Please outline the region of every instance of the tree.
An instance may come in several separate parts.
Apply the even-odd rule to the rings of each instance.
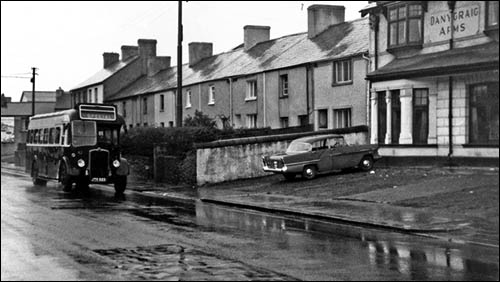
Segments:
[[[216,126],[216,121],[208,116],[209,115],[204,115],[201,111],[195,110],[195,112],[194,117],[193,117],[189,115],[184,119],[184,126],[189,127],[202,127],[215,128]]]

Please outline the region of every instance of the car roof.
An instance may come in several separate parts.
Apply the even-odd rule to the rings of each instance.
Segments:
[[[293,140],[293,142],[297,142],[312,143],[317,141],[331,138],[335,138],[335,137],[339,138],[343,138],[343,136],[342,135],[332,134],[329,134],[325,135],[319,135],[304,137]]]

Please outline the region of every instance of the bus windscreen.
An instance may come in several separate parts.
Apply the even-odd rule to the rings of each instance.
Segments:
[[[96,132],[96,121],[85,121],[73,120],[72,123],[72,140],[73,146],[77,147],[82,146],[92,146],[96,145],[97,141]]]

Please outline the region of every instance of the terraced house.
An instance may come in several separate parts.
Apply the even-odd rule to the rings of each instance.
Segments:
[[[292,126],[309,125],[317,130],[336,128],[367,124],[367,84],[365,77],[368,70],[368,19],[362,19],[346,22],[344,18],[345,7],[341,6],[313,5],[308,8],[308,23],[306,32],[270,39],[270,27],[250,25],[243,27],[243,43],[229,51],[213,55],[213,43],[201,42],[189,42],[189,63],[182,65],[183,97],[183,117],[193,116],[197,109],[217,120],[219,127],[228,126],[253,128],[259,127],[283,128]],[[161,66],[153,71],[147,71],[151,64],[145,64],[145,70],[134,79],[115,79],[116,86],[103,89],[103,100],[117,105],[120,113],[124,115],[128,127],[145,126],[175,126],[175,104],[177,67]],[[122,69],[132,68],[133,60],[140,60],[141,55],[125,60],[123,59],[110,66],[112,71],[100,71],[110,77],[119,76]],[[84,83],[84,87],[78,87],[75,92],[86,93],[89,83]],[[142,48],[139,43],[139,54]]]
[[[371,142],[382,144],[381,154],[387,156],[416,156],[460,158],[475,157],[494,158],[498,164],[499,150],[499,84],[498,1],[370,1],[369,5],[361,11],[362,16],[369,14],[370,24],[370,52],[372,61],[371,70],[367,77],[370,82],[371,128]]]

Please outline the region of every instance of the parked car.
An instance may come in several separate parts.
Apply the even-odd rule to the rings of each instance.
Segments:
[[[347,168],[356,167],[364,171],[368,171],[372,169],[374,162],[382,158],[378,153],[378,145],[348,145],[345,141],[343,136],[330,134],[300,138],[291,142],[285,153],[263,157],[263,169],[267,172],[273,172],[279,174],[283,174],[285,178],[289,180],[294,178],[298,174],[307,179],[313,179],[319,174],[327,173]]]

